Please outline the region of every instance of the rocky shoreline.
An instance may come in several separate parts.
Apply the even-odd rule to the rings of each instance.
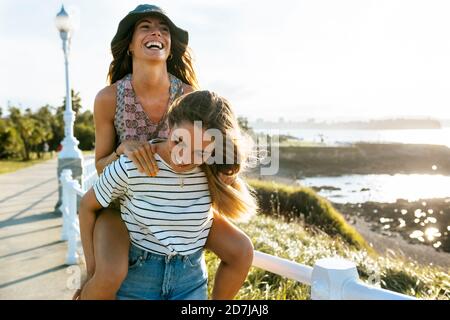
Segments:
[[[346,204],[332,203],[334,207],[340,211],[348,223],[352,224],[355,228],[378,253],[396,255],[402,257],[406,260],[411,259],[421,264],[439,266],[450,272],[450,254],[443,249],[449,247],[450,231],[441,231],[441,236],[429,241],[424,231],[423,242],[417,237],[411,239],[410,235],[417,230],[424,230],[434,224],[432,219],[425,223],[425,219],[436,216],[440,218],[439,226],[450,225],[450,200],[446,199],[430,199],[413,202],[400,200],[395,203],[379,203],[371,202],[359,204]],[[258,177],[263,180],[270,180],[289,185],[298,185],[296,179],[278,175],[269,177]],[[415,223],[415,214],[417,209],[421,209],[420,219],[419,223]],[[437,249],[432,245],[438,241],[442,243]],[[405,220],[405,226],[400,228],[402,224],[399,218]],[[428,214],[428,210],[433,210],[433,214]],[[406,214],[402,214],[402,210],[407,210]],[[427,211],[426,217],[422,214]],[[424,222],[424,226],[419,225]],[[384,227],[389,224],[389,228]],[[441,226],[436,228],[440,230]]]
[[[427,199],[411,202],[400,199],[393,203],[384,203],[370,202],[355,204],[332,203],[366,240],[380,253],[388,252],[413,259],[420,263],[437,265],[450,270],[450,197],[438,199]],[[450,148],[444,146],[430,145],[382,144],[369,144],[363,143],[344,147],[280,147],[279,162],[280,169],[276,176],[260,176],[258,168],[250,171],[247,176],[264,180],[271,180],[290,185],[298,185],[297,179],[301,177],[322,176],[335,176],[351,174],[435,174],[450,175]],[[332,190],[334,186],[325,186]]]
[[[400,233],[409,243],[416,244],[423,244],[431,246],[440,251],[450,252],[450,198],[442,199],[427,199],[411,202],[399,199],[396,203],[388,203],[370,202],[355,204],[346,204],[332,203],[336,208],[345,214],[347,219],[351,222],[353,217],[363,217],[365,221],[374,223],[373,229],[383,235],[390,236],[395,232]]]
[[[397,232],[392,232],[388,235],[380,233],[376,227],[374,228],[374,222],[368,222],[362,217],[352,217],[349,221],[353,226],[378,253],[386,255],[400,257],[407,261],[412,260],[422,265],[428,265],[440,267],[450,273],[450,253],[434,250],[428,246],[421,244],[414,244],[407,240]]]

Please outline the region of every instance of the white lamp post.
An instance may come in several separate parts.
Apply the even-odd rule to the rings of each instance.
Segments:
[[[79,141],[74,137],[73,130],[75,118],[75,114],[72,109],[72,105],[71,92],[69,78],[69,63],[68,59],[69,54],[72,26],[70,18],[63,6],[57,15],[55,21],[56,26],[60,33],[60,36],[63,42],[63,48],[65,63],[66,96],[66,100],[64,116],[64,127],[65,136],[62,142],[63,149],[59,154],[58,158],[82,158],[82,154],[78,147]]]
[[[78,147],[79,141],[74,136],[74,130],[75,114],[72,109],[72,101],[70,84],[69,79],[69,54],[71,35],[73,27],[69,16],[63,5],[60,11],[55,18],[55,23],[63,43],[63,48],[65,63],[66,98],[64,117],[64,138],[62,142],[62,149],[58,156],[58,168],[57,173],[59,177],[64,169],[68,169],[72,170],[73,175],[81,184],[82,166],[83,156]],[[60,209],[62,194],[61,183],[59,186],[59,199],[56,205],[56,210]]]

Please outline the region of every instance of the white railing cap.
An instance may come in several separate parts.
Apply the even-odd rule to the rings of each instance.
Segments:
[[[356,268],[356,264],[353,262],[349,260],[344,259],[340,257],[331,257],[329,258],[325,258],[318,260],[317,260],[315,264],[323,268],[329,269],[340,270],[344,270]]]

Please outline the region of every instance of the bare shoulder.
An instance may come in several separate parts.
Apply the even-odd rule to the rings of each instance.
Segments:
[[[115,103],[116,101],[117,88],[116,84],[112,84],[112,85],[107,86],[100,90],[97,94],[95,98],[95,103],[106,104],[111,104],[112,102]]]
[[[117,89],[116,84],[112,84],[100,90],[97,94],[95,98],[94,107],[94,113],[100,114],[104,116],[107,115],[114,115],[116,107],[116,99]]]
[[[195,91],[193,87],[185,83],[182,84],[183,89],[183,93],[186,94],[190,93],[194,91]]]

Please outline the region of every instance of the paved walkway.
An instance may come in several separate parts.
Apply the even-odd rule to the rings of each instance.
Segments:
[[[60,215],[53,212],[58,197],[57,182],[57,160],[53,159],[13,173],[0,175],[0,299],[70,299],[73,291],[69,289],[74,278],[72,269],[64,264],[67,244],[60,240],[62,221]]]

